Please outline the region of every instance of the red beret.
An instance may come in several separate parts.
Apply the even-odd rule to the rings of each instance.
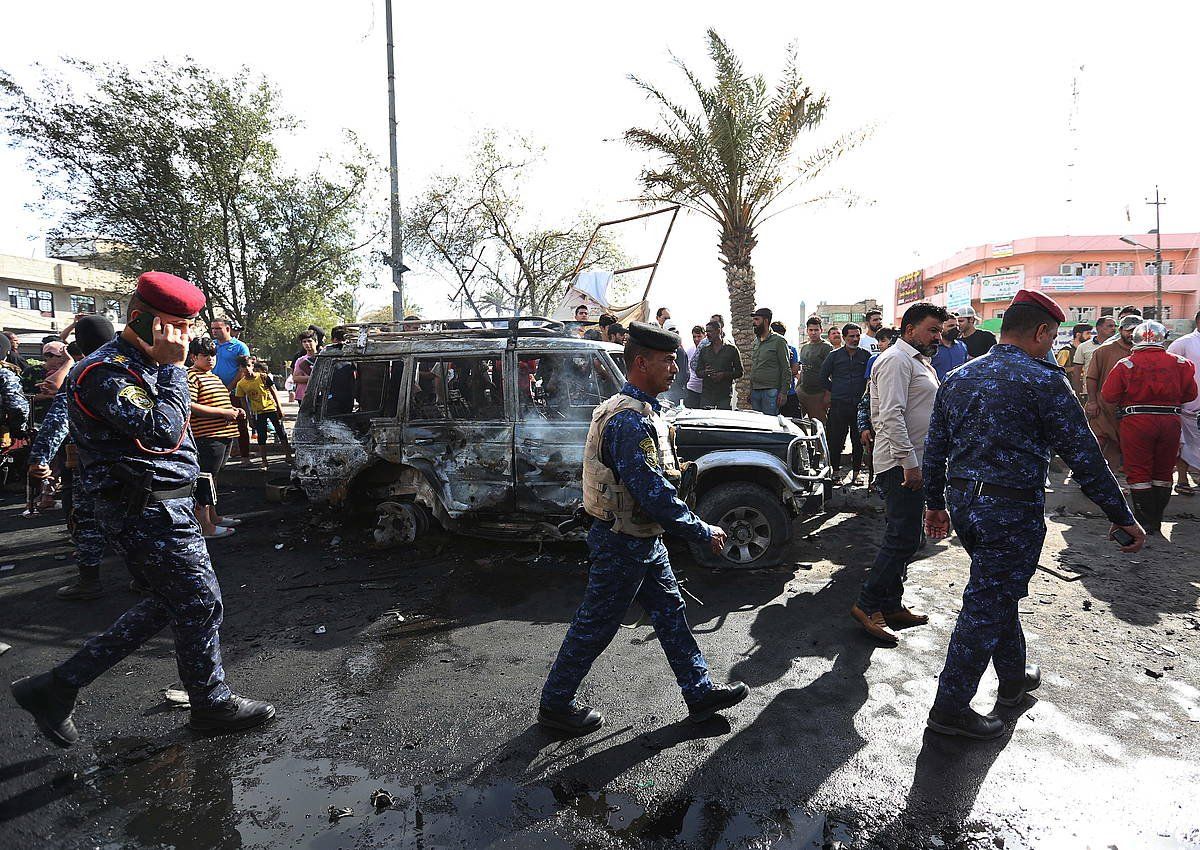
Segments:
[[[1042,310],[1060,324],[1066,320],[1065,314],[1061,308],[1054,300],[1040,292],[1026,289],[1020,289],[1013,299],[1012,304],[1028,304]]]
[[[193,284],[179,277],[167,273],[151,271],[142,274],[138,279],[136,294],[149,307],[157,311],[181,318],[194,318],[207,303],[204,294]]]

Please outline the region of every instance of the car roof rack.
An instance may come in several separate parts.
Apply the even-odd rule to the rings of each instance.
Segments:
[[[459,317],[432,319],[415,319],[385,322],[348,323],[342,326],[349,332],[349,342],[361,344],[366,341],[468,337],[492,338],[537,336],[544,337],[569,336],[569,330],[564,322],[540,316],[501,316],[480,318]]]

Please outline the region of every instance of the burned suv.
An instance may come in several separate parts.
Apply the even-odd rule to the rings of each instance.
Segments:
[[[295,425],[296,480],[313,503],[368,506],[380,512],[380,529],[395,539],[410,540],[436,521],[450,531],[492,538],[526,540],[563,539],[558,529],[580,503],[583,448],[593,408],[623,386],[621,349],[617,345],[578,338],[560,323],[538,317],[351,326],[349,343],[325,348],[318,357]],[[692,410],[664,405],[665,414],[675,427],[679,456],[696,463],[695,506],[700,516],[727,529],[730,541],[720,557],[704,547],[692,547],[696,559],[709,566],[754,567],[777,564],[796,516],[820,511],[832,485],[824,433],[819,422],[738,411]]]

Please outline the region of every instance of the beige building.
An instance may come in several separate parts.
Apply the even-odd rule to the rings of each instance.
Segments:
[[[840,326],[851,322],[862,324],[865,319],[865,315],[868,310],[882,310],[882,306],[874,299],[867,299],[851,304],[829,304],[821,301],[812,312],[820,317],[825,326]]]
[[[69,325],[77,313],[100,313],[109,317],[118,328],[123,324],[127,302],[136,282],[119,273],[63,259],[36,259],[0,254],[0,327],[20,333],[57,332]],[[85,256],[95,257],[98,253],[93,249],[90,255],[79,254],[81,260]],[[76,245],[80,251],[87,246]]]

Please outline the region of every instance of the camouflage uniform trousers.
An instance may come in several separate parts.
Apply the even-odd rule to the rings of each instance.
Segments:
[[[593,526],[588,539],[592,564],[584,598],[574,617],[542,691],[541,702],[546,708],[561,709],[568,705],[594,662],[617,634],[622,618],[635,598],[649,615],[653,627],[686,701],[694,701],[713,689],[707,664],[686,620],[685,604],[670,564],[667,550],[661,539],[647,540],[614,533],[598,524]]]
[[[75,547],[75,557],[80,569],[98,569],[103,559],[106,543],[103,531],[96,520],[94,512],[94,497],[83,490],[78,472],[71,477],[71,508],[69,516],[71,536]]]
[[[947,491],[947,505],[955,530],[971,559],[970,578],[964,591],[962,608],[949,643],[946,662],[940,677],[934,708],[955,715],[967,710],[989,661],[994,665],[1001,683],[1023,680],[1026,660],[1025,640],[1018,614],[1018,601],[1028,594],[1028,584],[1036,568],[1046,532],[1043,502],[1026,503],[995,496],[974,496],[952,488]]]
[[[230,697],[221,662],[219,631],[223,615],[221,593],[201,531],[194,517],[192,498],[176,499],[148,506],[139,517],[125,517],[123,505],[109,499],[95,498],[95,519],[109,542],[124,556],[132,574],[149,588],[149,595],[119,618],[107,631],[88,640],[76,654],[55,669],[56,677],[76,687],[83,688],[169,625],[174,630],[177,667],[193,706],[210,706]]]

